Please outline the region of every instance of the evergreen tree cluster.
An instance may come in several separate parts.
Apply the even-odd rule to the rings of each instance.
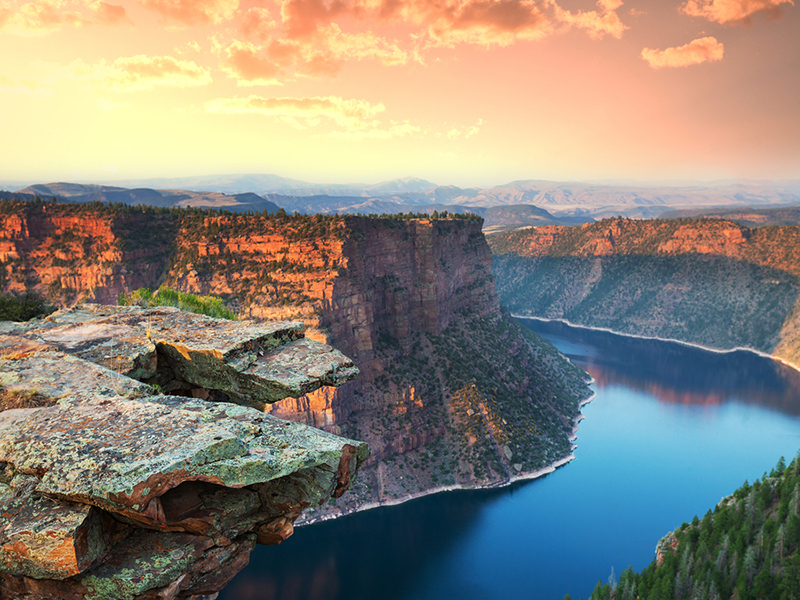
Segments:
[[[724,499],[700,520],[696,515],[690,524],[685,523],[658,544],[664,558],[660,565],[656,559],[639,574],[630,567],[621,574],[618,583],[612,576],[607,584],[598,583],[589,600],[800,600],[800,481],[800,458],[796,458],[787,468],[782,456],[775,468],[751,485],[747,482],[731,496]]]

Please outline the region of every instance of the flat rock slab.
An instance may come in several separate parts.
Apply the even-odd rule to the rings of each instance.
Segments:
[[[51,400],[52,403],[61,398],[94,398],[106,396],[134,396],[153,395],[153,390],[150,386],[98,365],[64,353],[50,349],[43,351],[37,351],[0,361],[0,387],[12,392],[34,392]]]
[[[54,327],[40,330],[32,330],[30,334],[62,351],[105,367],[137,380],[144,380],[155,376],[157,367],[156,346],[144,333],[141,329],[123,325],[95,322]]]
[[[303,338],[303,325],[299,322],[273,322],[261,323],[218,319],[186,312],[170,307],[143,308],[135,307],[112,307],[84,304],[71,309],[58,311],[36,326],[9,328],[7,334],[26,337],[140,380],[163,383],[165,391],[198,388],[222,392],[234,402],[263,409],[264,405],[290,396],[297,397],[327,385],[338,386],[358,376],[358,370],[348,358],[329,346]]]
[[[31,411],[27,418],[16,420],[0,431],[0,461],[10,464],[17,473],[35,475],[39,480],[35,491],[45,495],[94,505],[148,523],[158,523],[161,517],[150,501],[186,481],[202,481],[235,488],[266,482],[322,464],[329,465],[333,473],[340,469],[344,454],[355,459],[336,476],[345,476],[368,455],[367,444],[341,438],[301,424],[283,421],[249,408],[227,403],[212,403],[180,397],[156,396],[134,399],[119,396],[80,401],[63,400],[53,406]]]
[[[318,389],[320,385],[338,386],[357,377],[359,372],[352,362],[339,352],[326,345],[307,338],[303,338],[272,350],[259,357],[256,362],[243,368],[242,372],[278,384],[288,391],[290,396],[297,397]]]

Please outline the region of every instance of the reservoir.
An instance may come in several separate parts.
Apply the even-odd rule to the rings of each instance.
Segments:
[[[220,594],[220,600],[560,600],[568,593],[575,600],[588,598],[599,579],[606,583],[613,568],[617,575],[630,564],[638,571],[653,561],[656,541],[695,515],[701,517],[746,480],[751,482],[771,470],[781,456],[791,461],[800,448],[800,374],[776,361],[743,351],[717,353],[671,342],[640,339],[534,320],[519,320],[549,341],[594,378],[595,399],[584,407],[575,452],[576,459],[546,477],[498,489],[448,492],[297,529],[292,537],[279,546],[256,547],[249,564]]]

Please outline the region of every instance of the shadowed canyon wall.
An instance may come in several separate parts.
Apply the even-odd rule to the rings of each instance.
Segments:
[[[500,301],[514,314],[557,319],[639,335],[676,339],[721,349],[744,347],[770,353],[794,365],[800,365],[800,226],[771,226],[752,229],[727,221],[701,219],[649,220],[609,219],[578,227],[543,227],[494,236],[488,239],[494,255],[494,269]]]
[[[113,207],[7,203],[0,212],[4,222],[0,239],[0,270],[3,289],[35,289],[66,305],[81,299],[104,301],[141,286],[156,287],[163,283],[182,291],[222,296],[228,305],[251,317],[301,319],[307,323],[308,337],[329,343],[351,358],[361,371],[360,379],[336,390],[322,390],[300,398],[284,400],[268,408],[274,415],[366,441],[372,450],[349,494],[308,517],[321,518],[379,502],[392,502],[439,487],[497,485],[539,470],[571,455],[572,431],[581,400],[589,396],[582,372],[564,360],[549,344],[519,326],[500,307],[494,287],[489,250],[477,219],[374,219],[353,217],[234,215],[195,210],[184,211]]]

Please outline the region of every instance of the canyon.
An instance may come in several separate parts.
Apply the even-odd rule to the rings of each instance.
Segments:
[[[570,459],[580,404],[590,396],[584,373],[565,360],[549,343],[524,330],[501,308],[494,287],[491,255],[482,232],[479,217],[369,219],[365,217],[273,214],[229,214],[195,209],[181,210],[8,201],[0,204],[0,285],[4,291],[37,290],[64,307],[83,301],[114,302],[121,293],[164,284],[184,292],[217,295],[245,318],[303,320],[306,338],[332,345],[351,359],[362,374],[356,381],[335,390],[326,388],[264,407],[272,415],[366,442],[372,451],[347,495],[305,512],[298,522],[322,519],[381,504],[394,503],[438,489],[500,485],[540,473],[554,463]]]
[[[576,227],[542,227],[495,235],[488,240],[493,252],[497,291],[503,304],[516,315],[565,320],[580,325],[605,328],[634,335],[673,339],[723,350],[743,347],[770,354],[798,368],[800,362],[800,227],[791,225],[750,228],[730,221],[714,219],[635,220],[616,218]]]

